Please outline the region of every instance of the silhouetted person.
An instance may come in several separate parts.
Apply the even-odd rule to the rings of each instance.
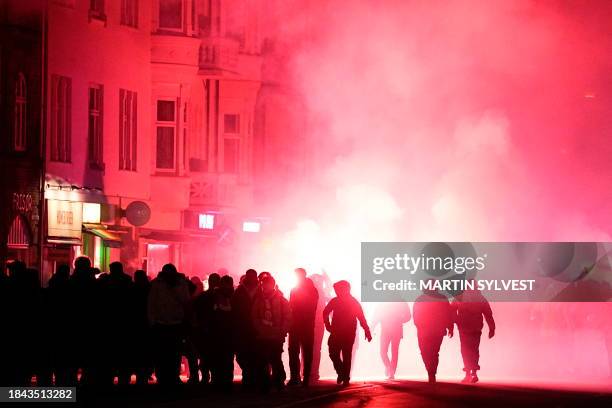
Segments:
[[[180,375],[180,369],[182,342],[184,338],[184,328],[188,312],[190,297],[188,283],[184,275],[178,273],[175,266],[171,264],[166,264],[158,275],[152,282],[148,300],[148,316],[152,329],[155,347],[154,355],[155,371],[158,383],[163,386],[181,384]]]
[[[337,380],[338,384],[348,385],[350,381],[351,366],[352,360],[352,351],[355,340],[357,325],[358,320],[365,333],[365,337],[369,343],[372,339],[371,332],[364,315],[363,310],[359,302],[351,295],[350,291],[351,287],[348,281],[342,280],[337,282],[333,285],[336,296],[327,305],[323,311],[323,318],[326,329],[331,333],[328,340],[329,354],[338,376]],[[332,319],[330,323],[329,317],[331,313]]]
[[[48,285],[49,288],[59,288],[64,287],[68,284],[70,277],[70,268],[68,264],[59,264],[56,271],[49,280]]]
[[[307,278],[305,269],[301,268],[297,268],[295,272],[297,279],[297,284],[295,288],[291,290],[289,303],[291,311],[291,326],[289,332],[289,345],[290,385],[296,385],[301,383],[306,387],[310,382],[313,353],[314,331],[316,312],[319,295],[311,279]],[[303,374],[301,372],[300,350],[302,354],[303,364]]]
[[[195,299],[193,303],[193,334],[200,361],[199,369],[202,374],[202,383],[206,384],[210,381],[211,375],[211,362],[214,356],[214,350],[212,344],[211,322],[214,303],[214,294],[220,284],[220,276],[216,273],[211,273],[208,278],[208,289],[199,294]]]
[[[428,374],[428,381],[435,384],[439,357],[439,352],[443,338],[448,333],[449,338],[453,336],[454,319],[453,319],[451,306],[446,297],[433,290],[424,290],[422,295],[416,299],[413,310],[414,320],[417,330],[418,342],[422,358]]]
[[[489,329],[488,337],[491,338],[495,335],[495,324],[491,308],[489,303],[479,290],[468,290],[458,295],[451,305],[456,313],[455,320],[459,333],[461,348],[461,352],[464,364],[465,377],[461,382],[468,383],[476,383],[478,380],[477,372],[480,368],[479,363],[479,348],[483,325],[483,316],[486,321]]]
[[[185,341],[184,339],[182,353],[185,357],[187,361],[189,370],[189,378],[188,382],[191,384],[196,384],[200,382],[200,360],[197,345],[196,320],[193,311],[193,303],[197,297],[203,290],[203,285],[199,277],[195,276],[188,280],[188,284],[190,296],[191,306],[186,326]]]
[[[241,283],[236,289],[232,298],[232,308],[234,315],[236,342],[236,359],[242,371],[242,383],[244,387],[249,388],[254,386],[256,379],[256,360],[257,356],[254,342],[255,332],[252,317],[252,307],[255,299],[258,295],[260,291],[259,282],[257,278],[257,272],[252,269],[247,270]]]
[[[71,314],[72,318],[70,336],[72,341],[70,377],[69,381],[73,386],[76,382],[79,368],[82,372],[79,382],[82,385],[93,385],[95,381],[95,356],[97,351],[93,345],[98,343],[96,338],[97,330],[98,291],[98,287],[92,267],[90,259],[84,256],[80,256],[74,260],[74,270],[70,280],[70,300],[72,310]]]
[[[5,295],[8,297],[9,305],[7,324],[3,327],[2,334],[8,342],[7,347],[7,357],[6,365],[0,368],[8,373],[7,381],[9,386],[29,386],[33,375],[37,374],[40,365],[39,344],[41,325],[40,318],[42,311],[42,293],[39,280],[38,271],[33,269],[28,269],[23,261],[15,261],[8,265],[9,272],[8,291]]]
[[[72,328],[72,320],[73,306],[70,300],[70,269],[68,264],[61,264],[49,280],[48,287],[46,291],[45,302],[46,317],[48,329],[54,334],[49,337],[50,344],[47,350],[48,359],[50,366],[50,376],[55,376],[55,385],[60,386],[66,386],[70,384],[70,359],[72,343],[73,339],[70,335]]]
[[[325,272],[322,274],[314,274],[310,277],[314,285],[318,292],[319,296],[317,304],[316,315],[314,327],[313,356],[311,370],[311,380],[319,380],[320,376],[319,370],[321,359],[323,339],[325,332],[325,327],[323,319],[319,318],[328,302],[332,298],[331,289],[332,285],[330,280]]]
[[[262,391],[267,392],[271,385],[279,390],[283,388],[286,376],[282,360],[283,345],[290,326],[290,318],[291,314],[288,302],[276,288],[276,283],[273,277],[267,276],[261,280],[261,291],[255,298],[252,309],[252,317],[254,328],[257,356],[257,362],[258,382]]]
[[[263,271],[258,274],[258,279],[260,286],[262,283],[262,282],[265,278],[272,277],[271,273],[266,271]]]
[[[132,347],[134,366],[134,371],[136,375],[136,383],[139,385],[146,385],[153,374],[153,362],[152,355],[150,327],[148,319],[148,297],[151,285],[148,276],[144,270],[136,270],[134,274],[134,309],[135,315],[133,349]]]
[[[190,277],[190,281],[195,288],[192,294],[193,299],[194,298],[196,297],[204,291],[204,285],[201,279],[197,276]]]
[[[9,311],[11,301],[9,297],[10,289],[9,279],[4,270],[0,270],[0,330],[5,334],[9,328],[10,316]],[[0,371],[0,386],[11,386],[9,367],[10,365],[10,360],[12,355],[10,349],[11,339],[5,335],[4,336],[0,335],[0,367],[4,367]]]
[[[202,293],[206,292],[210,296],[211,296],[215,289],[219,288],[221,283],[221,275],[220,275],[216,273],[213,273],[209,275],[208,280],[208,288]],[[228,276],[230,275],[226,275],[224,276]]]
[[[380,355],[385,367],[385,374],[388,379],[394,379],[399,358],[399,349],[400,343],[403,337],[403,325],[412,319],[409,304],[404,302],[388,302],[380,305],[376,310],[374,318],[373,327],[380,323],[381,327],[380,350]],[[389,358],[389,348],[391,348],[391,358]]]
[[[213,293],[211,318],[209,322],[210,326],[210,356],[211,376],[212,384],[226,391],[230,389],[233,383],[234,357],[234,326],[231,300],[234,290],[232,277],[227,275],[220,278],[220,285]]]
[[[215,274],[219,276],[220,277],[227,275],[229,276],[233,276],[233,275],[228,269],[224,267],[219,267],[221,268],[218,268]]]
[[[106,278],[99,282],[101,314],[99,323],[101,328],[98,340],[102,345],[98,350],[97,355],[101,358],[100,365],[102,370],[101,379],[104,385],[109,386],[113,384],[114,377],[118,378],[118,384],[127,386],[130,382],[133,362],[132,358],[133,354],[126,339],[133,339],[136,333],[135,328],[136,321],[135,296],[135,289],[131,277],[124,272],[121,262],[112,262],[109,266],[110,272]]]

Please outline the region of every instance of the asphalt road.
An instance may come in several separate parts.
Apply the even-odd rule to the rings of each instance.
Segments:
[[[534,388],[498,385],[465,385],[454,383],[439,383],[433,386],[422,382],[410,381],[396,381],[392,382],[370,382],[356,383],[346,388],[340,388],[330,381],[305,389],[298,387],[265,395],[255,392],[243,392],[237,384],[232,394],[216,392],[198,387],[185,386],[172,392],[162,392],[154,388],[138,391],[132,389],[105,395],[77,395],[81,406],[108,407],[117,408],[125,406],[134,407],[161,407],[165,408],[202,407],[242,408],[257,407],[284,408],[323,407],[359,408],[432,407],[523,407],[554,408],[577,407],[583,408],[600,407],[612,408],[612,392],[574,391],[549,388]]]

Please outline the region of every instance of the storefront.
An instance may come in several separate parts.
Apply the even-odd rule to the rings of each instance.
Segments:
[[[73,265],[74,259],[79,256],[86,256],[90,258],[94,267],[103,272],[108,272],[110,263],[120,259],[120,249],[122,241],[120,235],[110,230],[107,225],[101,223],[101,208],[102,204],[68,200],[46,199],[47,217],[47,236],[44,254],[44,271],[43,278],[48,280],[61,264]]]
[[[139,257],[142,261],[142,267],[151,278],[155,277],[165,263],[174,263],[181,272],[188,276],[198,276],[203,279],[208,273],[213,272],[214,257],[215,253],[213,249],[216,243],[216,236],[211,234],[195,233],[184,231],[166,231],[143,228],[140,230],[139,245]]]

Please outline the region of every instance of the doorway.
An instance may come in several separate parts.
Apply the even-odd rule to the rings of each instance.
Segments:
[[[156,277],[158,273],[162,268],[164,264],[170,263],[172,259],[171,255],[171,249],[169,244],[149,243],[147,246],[147,273],[151,279],[152,278]]]

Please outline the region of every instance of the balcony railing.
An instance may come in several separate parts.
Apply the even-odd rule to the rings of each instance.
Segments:
[[[201,69],[216,69],[233,71],[236,70],[239,62],[239,55],[240,49],[239,42],[235,39],[216,37],[207,37],[202,39],[199,56],[199,64]]]
[[[198,53],[200,40],[193,37],[183,36],[153,35],[151,41],[151,56],[152,62],[165,63],[197,67],[198,63]]]

